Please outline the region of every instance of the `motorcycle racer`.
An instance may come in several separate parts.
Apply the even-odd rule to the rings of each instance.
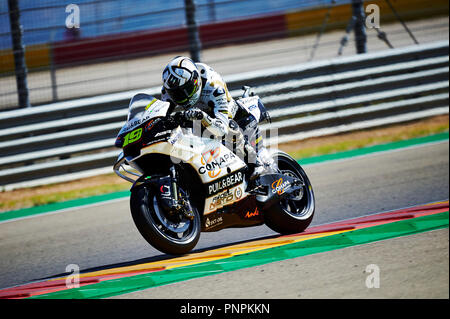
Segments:
[[[243,150],[247,156],[247,163],[253,169],[251,179],[255,178],[267,170],[276,170],[276,165],[262,142],[262,138],[255,118],[244,108],[232,98],[221,76],[209,66],[203,63],[196,63],[188,57],[177,56],[166,65],[162,74],[163,85],[161,91],[161,99],[170,103],[174,106],[178,105],[184,108],[186,120],[201,120],[202,126],[210,132],[213,136],[227,140],[232,136],[235,144],[234,150],[241,156],[245,157],[244,153],[239,154]],[[242,131],[246,133],[245,137]]]

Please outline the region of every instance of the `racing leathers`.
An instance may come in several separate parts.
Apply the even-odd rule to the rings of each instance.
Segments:
[[[202,80],[202,91],[197,103],[184,112],[189,119],[197,119],[201,118],[201,123],[214,137],[221,138],[225,145],[243,159],[246,157],[246,161],[249,166],[253,168],[252,178],[259,176],[266,168],[274,169],[274,162],[263,145],[262,138],[257,124],[257,120],[243,107],[232,98],[222,77],[209,66],[203,63],[195,63]],[[175,105],[163,85],[161,99]]]

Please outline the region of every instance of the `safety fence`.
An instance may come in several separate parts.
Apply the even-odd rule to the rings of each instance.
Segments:
[[[448,113],[448,93],[449,41],[435,43],[348,57],[238,74],[224,77],[234,99],[242,94],[241,86],[250,85],[255,94],[259,95],[271,115],[272,124],[261,124],[263,132],[278,131],[278,136],[267,136],[266,143],[272,145],[314,137],[409,121]],[[146,90],[130,91],[5,112],[0,112],[0,187],[6,190],[65,181],[112,172],[112,166],[120,151],[113,147],[116,135],[126,120],[128,103],[133,95],[140,92],[160,96],[160,86]]]
[[[91,94],[101,94],[129,89],[122,84],[117,88],[107,84],[118,77],[126,77],[128,82],[132,81],[130,71],[123,66],[115,66],[114,71],[110,65],[105,64],[103,70],[92,71],[84,80],[84,70],[76,68],[80,66],[143,58],[168,53],[186,52],[189,47],[187,26],[184,21],[184,9],[179,2],[177,7],[171,3],[171,7],[158,8],[148,5],[144,8],[141,3],[126,16],[115,16],[111,18],[101,18],[101,9],[109,4],[119,4],[117,0],[112,0],[102,4],[96,0],[80,2],[80,35],[64,39],[51,33],[69,32],[64,26],[65,16],[65,5],[60,3],[36,9],[24,9],[23,19],[33,20],[39,17],[36,12],[49,12],[45,15],[52,18],[48,27],[27,27],[24,31],[24,38],[40,38],[43,33],[47,36],[46,40],[39,43],[26,45],[25,58],[29,74],[30,104],[37,105],[67,99],[63,92],[70,86],[71,98],[85,97],[86,91],[85,86],[78,90],[80,82],[104,82],[103,91],[97,90]],[[352,15],[350,0],[331,1],[297,1],[298,7],[294,7],[295,1],[280,1],[290,4],[285,6],[273,7],[270,11],[262,12],[258,1],[247,0],[243,1],[229,0],[227,1],[203,1],[198,5],[199,27],[199,37],[203,49],[225,45],[272,39],[279,39],[311,33],[316,33],[338,29],[344,30]],[[397,15],[406,20],[431,17],[448,13],[448,0],[434,0],[432,4],[424,0],[374,0],[364,3],[379,5],[382,23],[389,21],[398,21]],[[14,75],[14,59],[12,49],[0,47],[0,110],[18,108],[17,91]],[[116,30],[116,24],[122,26],[121,32],[86,32],[92,28],[96,30]],[[10,42],[8,31],[0,33],[6,44]],[[141,29],[127,32],[127,25],[138,25]],[[174,25],[154,27],[162,21],[166,21]],[[240,11],[237,18],[225,13],[230,11]],[[214,3],[215,13],[212,13],[210,3]],[[127,18],[139,20],[127,23]],[[1,16],[7,17],[7,12],[0,12]],[[59,18],[52,17],[57,13]],[[133,12],[141,9],[141,13]],[[388,3],[396,10],[392,10]]]

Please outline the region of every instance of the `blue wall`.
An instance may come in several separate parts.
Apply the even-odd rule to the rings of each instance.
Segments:
[[[46,0],[18,0],[21,13],[21,21],[24,31],[24,43],[28,45],[63,40],[65,36],[65,20],[68,15],[65,11],[66,6],[71,3],[77,4],[80,9],[80,25],[81,37],[91,37],[116,33],[160,28],[181,26],[185,23],[184,0],[74,0],[70,1]],[[217,21],[227,20],[249,16],[280,12],[315,6],[329,6],[332,0],[195,0],[197,7],[197,21],[201,24]],[[11,41],[7,0],[0,0],[0,49],[11,48]],[[337,3],[347,3],[351,0],[336,0]]]

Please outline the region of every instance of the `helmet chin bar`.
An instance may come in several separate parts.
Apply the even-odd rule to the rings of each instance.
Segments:
[[[197,103],[199,99],[201,94],[201,90],[199,88],[196,93],[190,98],[189,97],[188,103],[184,104],[183,107],[187,109],[193,106]]]

